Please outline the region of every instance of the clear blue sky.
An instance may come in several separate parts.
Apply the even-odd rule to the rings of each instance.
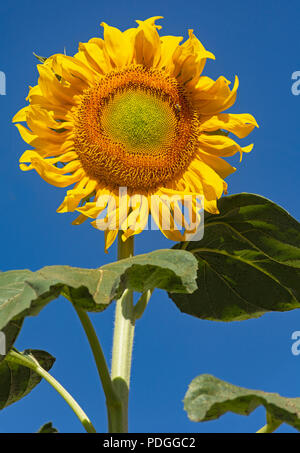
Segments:
[[[229,193],[250,192],[263,195],[282,205],[299,220],[299,184],[300,98],[291,94],[291,74],[300,69],[299,0],[255,0],[248,2],[233,0],[211,2],[199,0],[136,1],[54,0],[50,2],[16,0],[13,5],[2,1],[0,9],[0,70],[5,72],[7,79],[7,96],[0,96],[1,164],[0,168],[1,204],[0,241],[1,245],[0,266],[2,270],[29,268],[36,270],[46,265],[63,264],[84,267],[96,267],[116,259],[115,245],[105,256],[103,234],[86,223],[79,227],[71,226],[73,214],[57,214],[56,209],[64,197],[64,190],[47,185],[35,172],[23,173],[18,169],[18,159],[26,146],[11,123],[13,114],[24,105],[29,86],[37,83],[36,62],[31,52],[46,56],[66,50],[69,55],[75,54],[78,44],[102,33],[100,21],[125,29],[132,26],[135,20],[157,15],[164,16],[162,33],[187,36],[187,29],[192,28],[205,47],[216,55],[216,61],[207,62],[205,74],[215,79],[222,74],[232,81],[236,73],[240,80],[237,104],[230,111],[254,114],[261,127],[248,139],[256,143],[252,153],[245,156],[236,173],[229,178]],[[296,357],[291,354],[291,333],[300,329],[299,311],[269,314],[259,319],[226,324],[200,320],[181,314],[165,293],[156,291],[144,316],[137,324],[135,341],[130,404],[130,431],[135,432],[253,432],[265,424],[264,412],[261,408],[247,418],[229,414],[214,422],[198,424],[189,421],[183,409],[182,400],[190,381],[199,374],[209,373],[238,385],[275,392],[288,396],[300,396],[300,356]],[[100,432],[106,429],[105,404],[85,337],[70,303],[61,298],[46,307],[38,317],[27,319],[17,343],[19,349],[38,348],[47,350],[58,358],[52,372],[80,402]],[[34,432],[42,424],[50,420],[63,432],[82,432],[81,425],[68,407],[44,381],[29,396],[0,413],[0,432]],[[104,313],[92,316],[108,360],[111,356],[113,309],[112,305]],[[159,232],[145,232],[136,239],[136,253],[172,246]],[[293,431],[284,424],[279,431]]]

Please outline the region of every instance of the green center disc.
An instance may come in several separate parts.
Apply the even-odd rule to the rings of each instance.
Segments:
[[[176,122],[176,118],[173,110],[167,102],[160,99],[156,95],[139,90],[130,89],[123,93],[116,94],[112,99],[104,108],[101,115],[101,121],[105,132],[112,141],[123,144],[128,152],[137,153],[153,152],[161,150],[165,146],[171,141],[174,135]]]

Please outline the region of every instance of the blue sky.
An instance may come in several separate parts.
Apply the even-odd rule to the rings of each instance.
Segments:
[[[0,97],[1,164],[0,168],[1,208],[0,241],[1,246],[0,267],[2,271],[19,268],[38,269],[46,265],[63,264],[84,267],[96,267],[116,259],[115,245],[105,256],[103,234],[86,223],[79,227],[71,226],[73,214],[57,214],[56,210],[64,197],[64,190],[47,185],[35,172],[22,173],[18,167],[18,160],[26,146],[11,123],[13,114],[24,105],[29,86],[37,83],[36,62],[31,52],[46,56],[66,50],[69,55],[75,54],[78,43],[102,34],[101,21],[125,29],[131,27],[135,20],[157,15],[164,16],[162,33],[187,37],[187,29],[192,28],[205,47],[216,55],[216,61],[208,61],[204,74],[216,79],[221,74],[231,80],[238,74],[240,83],[237,101],[231,112],[252,113],[261,127],[242,142],[255,142],[252,153],[245,156],[236,173],[228,178],[229,193],[249,192],[263,195],[282,205],[299,220],[299,140],[300,97],[291,94],[291,74],[300,69],[299,4],[298,0],[255,0],[248,2],[233,0],[208,2],[199,0],[181,1],[87,1],[70,0],[45,2],[16,0],[13,7],[7,2],[2,2],[0,9],[0,70],[6,74],[7,94]],[[268,314],[259,319],[232,323],[203,321],[181,314],[164,292],[156,291],[136,329],[130,401],[130,431],[138,432],[253,432],[265,424],[264,411],[260,408],[248,418],[229,414],[216,421],[200,424],[189,421],[183,409],[182,400],[190,381],[199,374],[209,373],[238,385],[279,393],[285,396],[300,396],[300,357],[291,354],[291,333],[300,329],[299,311]],[[77,398],[100,432],[106,430],[105,404],[87,342],[73,308],[69,302],[61,298],[46,307],[38,317],[27,319],[17,343],[18,349],[33,348],[45,349],[58,359],[51,372]],[[29,396],[0,413],[0,432],[35,432],[41,424],[50,420],[63,432],[82,432],[81,425],[68,407],[47,383],[43,382]],[[103,314],[91,315],[106,355],[110,362],[114,306],[110,306]],[[145,232],[136,239],[136,254],[173,245],[157,232]],[[294,431],[284,424],[278,431],[287,432]]]

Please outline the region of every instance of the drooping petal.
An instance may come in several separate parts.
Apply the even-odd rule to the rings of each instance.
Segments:
[[[81,61],[73,57],[71,57],[61,54],[55,54],[49,58],[51,65],[52,70],[65,81],[69,82],[74,90],[75,88],[80,92],[86,88],[93,84],[98,75],[91,66],[87,66]]]
[[[224,179],[228,176],[236,171],[236,168],[232,166],[226,161],[214,155],[210,154],[207,153],[203,151],[199,151],[199,156],[203,162],[204,162],[211,168],[223,179]]]
[[[78,83],[71,85],[65,81],[59,81],[55,74],[58,74],[58,69],[56,62],[57,58],[51,56],[53,65],[53,69],[48,65],[43,65],[41,64],[37,66],[40,75],[39,80],[39,85],[42,96],[47,99],[48,104],[50,102],[53,104],[66,104],[70,106],[75,105],[74,97],[79,94],[81,90],[80,84],[82,83],[78,80]],[[60,72],[65,74],[65,71],[60,71]],[[54,72],[55,69],[57,72]],[[31,92],[31,96],[33,95]]]
[[[31,169],[35,169],[42,178],[47,182],[57,187],[66,187],[80,180],[85,174],[84,170],[83,170],[79,161],[73,161],[66,165],[62,168],[58,168],[53,165],[42,158],[36,153],[36,155],[31,157],[29,168],[23,163],[20,164],[20,168],[23,170]]]
[[[253,148],[252,144],[245,147],[242,147],[232,139],[230,137],[221,135],[214,135],[202,134],[199,136],[199,140],[200,148],[207,152],[207,153],[222,157],[227,157],[232,156],[238,152],[240,153],[240,158],[242,158],[243,152],[249,153]]]
[[[183,177],[189,180],[191,185],[194,185],[194,190],[196,193],[200,180],[202,187],[203,193],[205,201],[204,209],[212,213],[218,213],[216,202],[221,196],[223,192],[224,188],[223,179],[208,165],[203,161],[199,159],[195,159],[190,166],[191,171],[186,173]],[[201,189],[197,191],[201,193]]]
[[[33,107],[28,111],[27,116],[27,124],[32,132],[34,134],[40,138],[45,138],[52,142],[60,143],[68,140],[70,131],[73,127],[72,123],[68,122],[58,122],[54,120],[52,113],[44,109],[41,109],[35,106],[31,106]]]
[[[104,234],[105,236],[105,253],[108,253],[108,249],[114,242],[117,237],[118,233],[118,230],[105,230]],[[93,227],[95,222],[93,222],[92,221]]]
[[[105,207],[97,206],[97,203],[95,202],[91,202],[87,203],[83,206],[79,208],[75,209],[79,212],[89,218],[95,219],[105,208],[106,206]]]
[[[220,77],[214,82],[205,77],[204,79],[201,77],[195,88],[193,95],[195,106],[201,115],[215,115],[231,107],[235,103],[239,81],[237,76],[236,76],[233,89],[230,92],[229,86],[230,82],[223,77]]]
[[[13,117],[12,122],[16,123],[17,122],[24,122],[26,121],[26,117],[28,110],[29,112],[30,106],[25,106]]]
[[[20,124],[16,124],[16,126],[23,140],[28,144],[32,146],[36,145],[35,144],[35,141],[38,140],[38,136],[34,134],[24,126]]]
[[[223,129],[233,133],[241,139],[245,137],[252,132],[255,127],[259,127],[255,119],[252,115],[248,114],[224,114],[220,114],[201,118],[201,123],[199,131],[203,132],[214,131],[221,129]]]
[[[63,202],[57,210],[57,212],[63,213],[64,212],[73,212],[78,206],[81,200],[89,196],[97,188],[98,182],[94,180],[90,180],[87,176],[78,183],[76,185],[72,190],[67,191],[67,194]]]
[[[193,87],[198,80],[204,68],[207,58],[215,59],[214,55],[206,50],[202,44],[196,37],[193,32],[193,30],[189,30],[189,37],[187,41],[182,45],[177,47],[176,52],[174,56],[175,67],[174,68],[174,76],[182,83],[188,88]]]

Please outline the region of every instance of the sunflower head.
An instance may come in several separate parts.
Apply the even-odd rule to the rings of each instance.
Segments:
[[[72,186],[57,212],[77,211],[80,215],[73,223],[78,224],[89,218],[96,219],[105,211],[105,235],[106,249],[113,243],[119,229],[123,229],[123,239],[140,232],[147,226],[149,212],[165,236],[174,240],[185,240],[185,235],[175,226],[182,214],[179,205],[185,195],[198,194],[204,198],[204,210],[218,214],[216,201],[228,187],[223,179],[235,170],[223,157],[251,151],[252,145],[243,148],[227,134],[232,133],[243,139],[257,124],[252,115],[222,113],[233,105],[236,98],[238,78],[230,91],[228,80],[221,76],[215,81],[201,74],[207,58],[215,58],[203,46],[190,29],[188,39],[182,44],[182,37],[160,36],[156,22],[161,17],[154,17],[143,21],[137,21],[138,26],[123,32],[102,22],[104,38],[92,38],[88,43],[80,43],[78,53],[71,57],[60,54],[54,55],[38,66],[40,76],[37,85],[29,90],[28,99],[29,105],[18,112],[14,118],[22,138],[33,148],[22,155],[19,166],[25,171],[35,169],[45,181],[59,187]],[[163,218],[166,214],[171,218],[169,229],[164,228]],[[151,201],[155,197],[160,197],[162,203],[156,209]],[[126,187],[126,195],[120,198],[120,188]],[[197,217],[196,204],[192,202],[191,207]],[[26,122],[28,127],[24,127],[20,122]],[[166,203],[171,196],[173,203]]]

